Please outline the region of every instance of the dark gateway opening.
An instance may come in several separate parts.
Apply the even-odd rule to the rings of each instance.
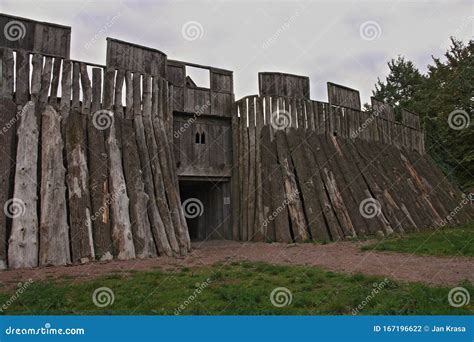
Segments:
[[[188,227],[191,241],[199,241],[213,239],[231,239],[231,232],[230,187],[230,182],[224,182],[206,181],[182,180],[179,185],[182,204]]]

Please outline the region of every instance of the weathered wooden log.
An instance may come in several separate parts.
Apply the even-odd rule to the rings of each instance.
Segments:
[[[293,129],[288,132],[287,136],[293,162],[298,175],[299,187],[301,190],[304,201],[304,208],[308,220],[308,224],[312,239],[318,241],[329,241],[330,239],[329,233],[325,223],[322,209],[316,189],[312,179],[312,173],[316,172],[316,170],[310,169],[304,149],[308,148],[304,141],[305,131],[302,129]]]
[[[2,98],[12,100],[14,92],[14,57],[12,49],[8,49],[2,48],[4,49],[0,49],[1,53],[2,61],[2,70],[1,79],[2,81],[0,85],[0,93]],[[40,83],[37,84],[40,85]]]
[[[114,248],[114,254],[117,259],[122,260],[126,260],[135,258],[135,251],[132,234],[129,210],[129,199],[127,191],[123,168],[121,151],[119,145],[119,139],[116,134],[120,134],[119,122],[115,117],[117,114],[112,112],[114,100],[114,71],[109,68],[106,72],[106,76],[104,84],[104,113],[104,119],[107,120],[106,141],[106,149],[108,157],[109,183],[110,198],[109,198],[111,218],[111,223],[112,241]]]
[[[59,85],[59,80],[61,73],[62,58],[55,58],[53,64],[52,74],[51,87],[49,102],[50,106],[51,104],[55,110],[58,110],[58,105],[57,100]]]
[[[142,175],[140,168],[140,161],[132,119],[125,118],[123,113],[122,96],[122,87],[125,74],[124,70],[119,70],[117,74],[115,93],[115,112],[116,120],[119,120],[121,132],[123,164],[125,180],[130,200],[130,216],[132,233],[136,256],[139,258],[147,258],[157,256],[157,252],[151,231],[150,222],[148,216],[147,209],[149,198],[145,191]]]
[[[248,215],[247,218],[247,228],[248,240],[251,241],[255,239],[255,233],[254,229],[256,209],[256,141],[255,103],[254,104],[255,97],[252,96],[248,98],[248,134],[249,138],[248,155],[249,159],[248,180],[248,189],[246,201]]]
[[[132,79],[131,74],[127,72],[126,77],[127,94],[126,96],[127,116],[133,115],[136,140],[145,189],[149,198],[148,211],[152,232],[155,239],[157,250],[160,255],[171,255],[179,252],[179,248],[171,222],[171,218],[167,206],[166,197],[164,193],[162,197],[155,196],[155,188],[149,151],[146,139],[142,113],[140,108],[141,102],[140,91],[140,75],[133,76],[137,78],[132,84]],[[158,201],[160,201],[163,215],[160,216]],[[135,101],[138,101],[138,105],[135,108]]]
[[[95,256],[93,243],[89,186],[89,175],[84,141],[85,137],[83,116],[77,109],[73,109],[69,114],[66,125],[67,176],[69,204],[69,211],[70,233],[72,261],[84,263],[94,260]]]
[[[240,198],[239,175],[239,151],[240,147],[239,134],[239,119],[237,110],[237,106],[235,102],[233,102],[232,111],[232,144],[233,148],[232,161],[232,185],[231,189],[232,219],[232,240],[239,240],[240,220]]]
[[[92,213],[93,236],[95,251],[95,256],[99,261],[112,260],[113,256],[110,221],[109,198],[108,169],[108,160],[105,145],[104,127],[100,121],[102,119],[106,119],[106,124],[110,118],[105,117],[100,108],[101,100],[102,76],[102,69],[98,68],[93,68],[91,114],[88,118],[87,123],[88,153],[90,180],[90,188]]]
[[[375,159],[366,159],[367,151],[373,147],[367,147],[366,142],[360,139],[348,144],[351,151],[350,155],[355,162],[367,185],[366,194],[366,199],[374,198],[377,202],[372,202],[379,206],[376,216],[368,215],[369,219],[377,220],[378,225],[378,229],[375,233],[380,232],[384,234],[391,234],[395,227],[401,228],[400,224],[401,220],[397,213],[398,208],[397,205],[397,201],[391,201],[392,195],[387,191],[383,191],[384,186],[381,185],[380,172],[374,164]],[[361,201],[361,215],[364,215],[363,203]]]
[[[265,234],[263,225],[264,219],[264,209],[263,198],[264,194],[263,189],[263,179],[262,156],[261,145],[260,143],[264,121],[263,97],[256,97],[256,115],[255,119],[256,123],[255,132],[255,148],[256,152],[255,157],[256,183],[255,181],[256,191],[256,204],[254,228],[254,241],[264,241]]]
[[[70,262],[69,228],[67,220],[65,170],[63,163],[63,151],[64,145],[61,135],[60,116],[52,106],[47,105],[42,115],[42,122],[41,143],[42,147],[41,170],[41,214],[39,235],[40,239],[39,261],[40,265],[64,265]]]
[[[16,164],[14,191],[13,197],[9,203],[7,211],[11,213],[12,221],[12,227],[9,240],[8,257],[9,268],[15,268],[34,267],[38,266],[38,226],[37,203],[37,172],[38,150],[38,140],[39,134],[37,124],[37,119],[35,113],[35,103],[31,101],[26,104],[22,110],[20,125],[18,129],[18,142]]]
[[[183,224],[181,203],[176,185],[176,176],[174,175],[175,169],[173,161],[172,153],[165,127],[165,122],[159,119],[163,115],[157,115],[153,121],[153,126],[154,134],[158,147],[158,157],[160,164],[163,177],[164,185],[167,196],[173,224],[181,255],[185,255],[190,249],[190,244],[189,233],[186,226]],[[166,82],[164,79],[161,83],[162,88]],[[165,91],[162,96],[167,97],[168,95]]]
[[[307,224],[302,203],[301,201],[300,194],[295,178],[293,162],[291,159],[291,155],[288,148],[284,131],[281,130],[276,133],[276,139],[278,158],[283,176],[283,183],[285,189],[289,215],[292,223],[293,236],[296,242],[301,242],[309,239],[309,234],[307,228]]]
[[[286,194],[283,182],[283,175],[282,170],[278,162],[276,141],[267,138],[263,140],[270,144],[268,145],[269,175],[269,186],[272,196],[272,203],[271,212],[269,216],[264,219],[274,222],[275,236],[275,241],[280,242],[291,242],[292,240],[290,229],[288,208]],[[268,137],[270,135],[270,129],[268,129]]]
[[[142,114],[145,136],[149,153],[154,186],[157,205],[167,233],[170,244],[174,252],[179,252],[178,238],[180,223],[179,214],[177,210],[172,210],[171,205],[173,204],[167,202],[167,197],[166,193],[164,176],[161,165],[166,162],[160,159],[165,158],[165,154],[161,154],[158,146],[164,143],[160,141],[160,137],[156,135],[152,118],[152,105],[153,107],[151,88],[151,80],[149,76],[145,76],[143,82],[143,111],[141,112],[140,106],[135,103],[141,104],[142,100],[139,96],[140,94],[135,93],[134,102],[134,112]],[[140,89],[140,83],[133,83],[135,88]],[[158,87],[155,92],[159,92]]]
[[[19,105],[24,105],[29,100],[30,96],[29,92],[30,70],[30,66],[29,53],[26,51],[21,49],[17,51],[16,70],[16,83],[15,102]]]
[[[262,171],[263,206],[262,207],[264,231],[264,236],[267,241],[275,241],[275,226],[273,220],[267,220],[273,209],[272,198],[273,197],[270,188],[270,165],[272,160],[271,151],[270,122],[271,110],[270,97],[264,97],[265,105],[264,126],[262,127],[261,134],[260,144]]]
[[[307,157],[309,164],[309,169],[314,170],[312,180],[316,188],[316,192],[319,196],[320,202],[332,241],[336,241],[344,238],[343,232],[335,213],[325,184],[321,170],[322,168],[322,157],[317,134],[312,132],[307,132],[306,139],[308,148],[306,149]]]
[[[347,186],[342,175],[339,167],[334,161],[334,152],[332,152],[327,148],[330,143],[326,138],[328,136],[319,136],[319,140],[322,153],[321,155],[325,157],[322,170],[327,179],[326,187],[331,198],[333,206],[334,207],[340,223],[346,235],[350,237],[356,237],[356,233],[348,209],[351,205],[356,206],[350,202],[351,197],[347,191]],[[340,122],[336,120],[336,126]]]
[[[21,119],[20,115],[22,112],[18,110],[13,100],[1,98],[0,101],[0,154],[2,162],[0,164],[0,203],[3,207],[10,199],[13,193],[13,180],[15,173],[15,161],[16,157],[15,144],[15,140],[17,121]],[[11,218],[5,214],[0,215],[0,270],[7,269],[7,232],[11,227]]]
[[[359,227],[359,233],[363,234],[376,234],[378,229],[376,220],[367,218],[360,215],[359,208],[360,203],[367,198],[366,193],[369,193],[363,174],[358,169],[350,151],[349,143],[347,140],[341,141],[339,139],[331,138],[337,151],[339,151],[342,155],[342,159],[340,159],[340,164],[342,172],[346,175],[346,181],[352,189],[355,202],[358,206],[354,209],[358,211],[354,214],[359,216],[364,221],[361,223],[357,223],[358,221],[356,217],[354,220],[355,224],[361,227],[364,227],[365,232]]]
[[[332,168],[335,172],[339,188],[343,197],[346,209],[350,217],[354,232],[358,235],[367,235],[367,224],[364,220],[359,211],[359,203],[356,186],[361,180],[359,173],[351,172],[350,165],[339,144],[337,139],[334,135],[326,136],[326,143],[324,147],[328,156]],[[349,135],[348,126],[344,124],[344,128],[346,137]],[[340,117],[344,120],[348,117]],[[341,142],[344,144],[346,140],[345,139]]]
[[[394,160],[398,157],[392,154],[392,149],[398,150],[388,144],[383,145],[378,143],[364,141],[360,144],[356,145],[360,155],[366,160],[370,160],[370,164],[366,164],[371,170],[374,179],[382,191],[377,198],[381,201],[383,210],[382,212],[390,223],[393,230],[402,232],[420,228],[425,225],[426,219],[426,214],[422,204],[417,201],[413,196],[413,189],[409,186],[401,173],[401,165]],[[375,188],[375,191],[380,191]]]
[[[161,87],[164,90],[163,95],[162,108],[167,111],[164,116],[168,122],[168,139],[165,140],[165,150],[168,161],[168,165],[173,166],[169,169],[170,175],[174,183],[173,195],[178,206],[178,211],[181,227],[181,233],[186,243],[188,252],[191,251],[191,242],[184,210],[181,204],[178,175],[176,169],[176,163],[175,156],[173,152],[172,141],[173,143],[173,123],[174,97],[174,88],[172,85],[168,85],[168,81],[164,78],[161,78]],[[212,101],[208,104],[212,106]]]
[[[14,91],[13,86],[14,65],[13,51],[9,49],[0,49],[0,64],[2,67],[2,73],[0,77],[0,155],[2,159],[2,163],[0,163],[0,203],[3,206],[8,204],[13,192],[13,183],[15,172],[15,164],[16,154],[15,147],[16,143],[15,140],[17,123],[21,118],[21,106],[25,104],[27,99],[16,96],[17,103],[21,103],[18,108],[12,100]],[[11,220],[10,215],[0,215],[0,270],[7,269],[7,232],[9,232],[11,227]],[[21,91],[24,87],[20,85],[20,93],[29,93],[29,89]],[[19,66],[17,63],[17,77],[22,77],[22,73],[18,73]]]
[[[60,105],[61,123],[63,127],[63,137],[65,134],[65,124],[69,115],[71,103],[71,95],[72,87],[71,70],[72,62],[68,60],[63,61],[63,66],[61,82],[61,98]]]
[[[248,218],[249,214],[248,209],[249,185],[249,180],[248,176],[249,172],[249,133],[247,121],[248,121],[247,107],[247,99],[245,98],[240,101],[240,135],[241,133],[240,142],[241,149],[240,154],[240,162],[239,164],[241,168],[241,216],[240,223],[241,221],[241,238],[243,241],[247,241],[249,237],[248,230]]]

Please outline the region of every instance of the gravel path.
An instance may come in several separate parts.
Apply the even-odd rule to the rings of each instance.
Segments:
[[[0,283],[8,287],[12,287],[31,278],[33,281],[42,280],[53,280],[64,277],[79,280],[89,279],[112,273],[123,272],[127,273],[132,270],[149,270],[156,268],[168,270],[183,267],[195,267],[215,264],[220,262],[249,261],[259,261],[284,265],[302,265],[317,266],[330,270],[347,273],[354,273],[359,272],[372,275],[385,276],[395,280],[420,282],[436,285],[455,285],[464,280],[474,284],[474,257],[445,257],[419,256],[407,254],[366,251],[360,251],[361,242],[341,242],[324,245],[304,244],[295,244],[291,245],[275,243],[245,243],[230,241],[210,241],[201,243],[193,243],[193,254],[182,258],[163,257],[154,259],[123,261],[56,267],[48,267],[24,270],[12,270],[0,272]]]

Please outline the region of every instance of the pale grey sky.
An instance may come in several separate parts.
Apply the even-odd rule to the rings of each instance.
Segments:
[[[449,37],[453,35],[466,42],[473,37],[474,7],[472,1],[230,1],[142,1],[54,0],[0,0],[0,11],[9,14],[72,26],[71,58],[105,65],[106,41],[107,36],[155,48],[165,52],[170,58],[233,70],[236,98],[258,93],[257,72],[262,71],[276,71],[305,75],[311,78],[312,99],[326,100],[326,81],[335,82],[360,90],[363,103],[367,102],[377,77],[384,78],[388,70],[386,62],[400,54],[412,60],[423,72],[433,56],[441,56],[449,45]]]

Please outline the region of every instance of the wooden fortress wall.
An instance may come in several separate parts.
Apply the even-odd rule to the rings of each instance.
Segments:
[[[167,69],[167,56],[160,51],[111,39],[107,43],[107,66],[95,65],[69,59],[70,29],[9,16],[1,15],[0,20],[4,25],[14,21],[24,38],[17,43],[3,42],[0,52],[2,72],[0,94],[0,155],[0,199],[6,213],[0,219],[0,267],[14,268],[56,265],[97,260],[144,258],[160,255],[184,255],[190,251],[190,241],[185,217],[182,210],[172,145],[173,126],[172,109],[173,88],[166,79]]]
[[[223,224],[206,229],[206,237],[253,241],[272,241],[335,240],[368,234],[410,231],[439,225],[462,201],[461,192],[450,184],[424,151],[424,144],[418,116],[408,111],[402,111],[402,122],[395,121],[393,109],[373,98],[374,113],[361,112],[359,92],[332,83],[328,84],[328,103],[311,100],[308,77],[276,73],[259,73],[260,94],[234,101],[232,71],[169,60],[162,51],[108,38],[106,66],[69,59],[71,28],[1,14],[0,29],[13,35],[0,38],[0,198],[5,214],[0,216],[0,269],[60,265],[98,260],[145,258],[161,255],[185,255],[191,250],[190,237],[180,195],[180,183],[204,179],[220,182],[217,192],[209,193],[209,208]],[[210,88],[200,88],[186,82],[185,66],[203,67],[210,72]],[[372,219],[362,215],[360,208],[365,200],[376,201],[377,214]],[[204,134],[216,143],[206,148],[192,142],[196,133]],[[469,210],[460,210],[452,221],[461,222],[473,217]]]
[[[277,73],[260,73],[259,78],[260,94],[240,99],[235,103],[233,133],[235,166],[233,170],[233,238],[242,240],[286,242],[312,240],[336,240],[374,234],[385,235],[395,232],[400,233],[462,222],[474,218],[473,211],[459,190],[449,182],[425,151],[423,135],[418,115],[402,110],[402,122],[396,122],[393,108],[372,98],[373,113],[362,112],[359,91],[328,82],[328,103],[309,100],[309,81],[307,77]],[[446,220],[454,210],[457,214],[454,218]]]

